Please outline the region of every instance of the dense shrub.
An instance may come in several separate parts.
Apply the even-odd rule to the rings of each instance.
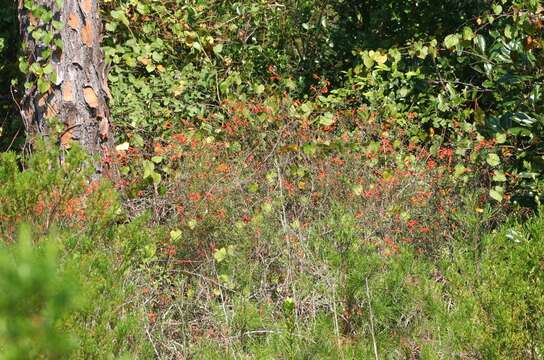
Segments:
[[[107,180],[91,181],[93,169],[87,156],[77,147],[60,155],[58,148],[41,144],[30,159],[19,158],[13,153],[0,154],[0,282],[0,355],[11,359],[34,358],[103,358],[126,355],[144,358],[151,350],[144,340],[138,309],[124,302],[134,293],[132,287],[124,284],[125,272],[131,265],[132,253],[124,257],[124,243],[135,243],[137,232],[113,227],[119,208],[117,196]]]
[[[306,0],[244,1],[111,0],[101,6],[105,21],[104,47],[113,97],[111,108],[118,141],[111,162],[120,171],[116,179],[97,179],[90,159],[76,146],[66,151],[40,143],[31,156],[0,153],[0,293],[9,295],[0,298],[0,357],[17,358],[309,358],[541,358],[543,351],[543,216],[537,211],[542,193],[542,25],[544,11],[540,1],[407,1],[403,2]],[[16,56],[16,33],[1,29],[0,54]],[[0,24],[15,24],[14,7],[0,10]],[[13,77],[14,64],[0,65],[1,79]],[[13,128],[2,121],[0,129],[5,136]]]

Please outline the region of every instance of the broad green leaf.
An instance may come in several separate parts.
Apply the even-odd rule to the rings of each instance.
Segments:
[[[197,222],[195,219],[190,219],[187,224],[190,229],[193,230],[196,228]]]
[[[170,239],[174,241],[178,240],[181,236],[182,235],[182,231],[178,229],[175,229],[170,231]]]
[[[458,45],[459,43],[459,35],[457,34],[449,34],[444,40],[444,45],[447,49],[451,49]]]
[[[223,45],[222,44],[218,44],[213,47],[213,52],[217,55],[218,55],[222,52],[223,48]]]
[[[354,195],[359,196],[362,194],[363,190],[363,186],[359,184],[352,186],[352,191]]]
[[[37,86],[40,93],[41,94],[43,94],[49,91],[50,87],[50,82],[42,77],[39,77],[37,81]]]
[[[499,182],[504,182],[506,181],[506,177],[503,171],[498,170],[496,170],[493,176],[493,180]]]
[[[366,52],[362,54],[363,58],[363,62],[366,68],[371,68],[374,64],[374,59]]]
[[[475,39],[476,44],[481,53],[485,53],[486,49],[486,42],[485,37],[480,34],[478,34]]]
[[[474,38],[474,34],[472,29],[469,27],[464,27],[463,32],[463,39],[466,40],[472,40]]]
[[[501,193],[494,189],[491,189],[489,192],[490,197],[495,200],[499,202],[502,202],[503,198],[503,195]]]
[[[155,186],[157,185],[161,182],[162,178],[162,177],[159,173],[155,172],[154,171],[151,175],[152,181],[153,179],[153,183]]]
[[[163,161],[163,157],[161,156],[153,156],[150,160],[156,164],[158,164],[162,162]]]
[[[459,177],[466,173],[466,167],[464,165],[460,164],[456,164],[454,172],[454,175],[457,177]]]
[[[265,86],[263,84],[259,84],[254,86],[254,90],[257,95],[261,95],[265,90]]]
[[[492,6],[493,12],[494,12],[496,16],[497,15],[501,14],[503,9],[501,5],[499,4],[493,4]]]
[[[302,148],[303,152],[308,156],[314,156],[317,150],[316,145],[312,143],[309,143],[302,146]]]
[[[502,144],[506,142],[507,138],[506,134],[502,133],[497,133],[495,136],[496,143],[498,144]]]
[[[148,160],[144,160],[142,164],[144,172],[143,177],[144,179],[150,177],[151,177],[154,172],[155,167],[154,163]]]
[[[382,54],[378,52],[376,52],[373,57],[373,60],[379,65],[380,65],[384,64],[387,60],[387,54]]]
[[[223,261],[226,257],[227,256],[227,252],[226,248],[222,247],[223,248],[217,249],[215,251],[213,256],[217,263],[219,263]]]
[[[486,159],[486,161],[490,166],[494,167],[500,164],[500,159],[498,155],[494,153],[489,153]]]
[[[43,70],[42,68],[44,74],[51,74],[53,70],[53,68],[51,64],[49,62],[47,65],[43,67]]]
[[[329,126],[333,124],[334,122],[334,116],[332,113],[328,112],[319,117],[319,124],[325,126]]]

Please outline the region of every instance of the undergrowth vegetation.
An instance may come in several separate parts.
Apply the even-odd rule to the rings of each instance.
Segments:
[[[110,0],[102,4],[105,28],[104,50],[110,67],[111,109],[117,132],[116,152],[106,160],[119,171],[111,179],[95,177],[91,159],[75,145],[62,151],[45,139],[30,155],[4,152],[0,156],[0,358],[255,359],[541,359],[544,355],[544,219],[540,207],[543,192],[542,105],[544,9],[540,1],[414,1],[398,2],[310,0],[302,1],[200,1]],[[11,123],[0,123],[2,142],[14,147],[15,110],[5,111]],[[14,48],[15,34],[1,31],[0,51]],[[2,78],[15,78],[12,65],[1,66]],[[0,12],[0,23],[12,21],[13,14]]]

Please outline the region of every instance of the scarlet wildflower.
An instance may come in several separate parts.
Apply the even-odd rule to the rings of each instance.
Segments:
[[[177,141],[177,142],[181,144],[185,144],[187,143],[187,139],[185,135],[181,133],[176,134],[172,135],[173,139]]]
[[[425,234],[429,232],[431,230],[427,227],[423,226],[419,228],[419,230],[420,232]]]
[[[439,158],[441,159],[445,159],[447,158],[450,162],[453,155],[453,149],[451,148],[441,148],[439,151]]]
[[[224,209],[220,209],[216,211],[216,217],[221,218],[219,219],[224,219],[226,214],[225,210]]]
[[[159,156],[162,155],[165,151],[161,144],[160,143],[156,143],[154,146],[154,150],[155,154]]]
[[[223,164],[218,165],[216,168],[216,172],[220,173],[224,173],[225,174],[229,172],[229,168],[228,164],[223,163]]]
[[[148,319],[150,324],[154,324],[155,323],[157,318],[157,314],[154,312],[149,312],[148,315]]]
[[[188,196],[191,201],[195,201],[195,202],[200,200],[201,199],[201,195],[200,194],[195,192],[196,193],[189,193],[189,195]]]
[[[283,186],[291,195],[295,190],[295,186],[290,182],[286,180],[284,180],[283,182]]]
[[[409,237],[403,237],[402,240],[403,242],[408,243],[412,243],[413,241],[413,239]]]

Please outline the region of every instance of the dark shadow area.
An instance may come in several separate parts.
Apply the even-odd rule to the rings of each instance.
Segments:
[[[340,71],[350,68],[357,62],[357,58],[353,55],[353,50],[386,48],[403,45],[410,41],[425,40],[432,36],[440,41],[446,35],[458,31],[464,24],[480,15],[485,9],[489,8],[490,0],[416,0],[394,1],[364,0],[324,0],[322,9],[332,9],[328,14],[334,14],[335,18],[333,27],[330,31],[330,38],[335,47],[334,58],[325,59],[321,64],[319,71],[334,80],[334,76]]]
[[[21,74],[18,69],[18,63],[17,59],[19,48],[19,39],[16,1],[10,0],[2,0],[0,7],[0,116],[0,151],[13,150],[20,150],[24,142],[24,135],[23,126],[16,103],[20,93],[18,90],[19,85],[12,86],[12,80],[18,80],[18,84],[21,84]]]

